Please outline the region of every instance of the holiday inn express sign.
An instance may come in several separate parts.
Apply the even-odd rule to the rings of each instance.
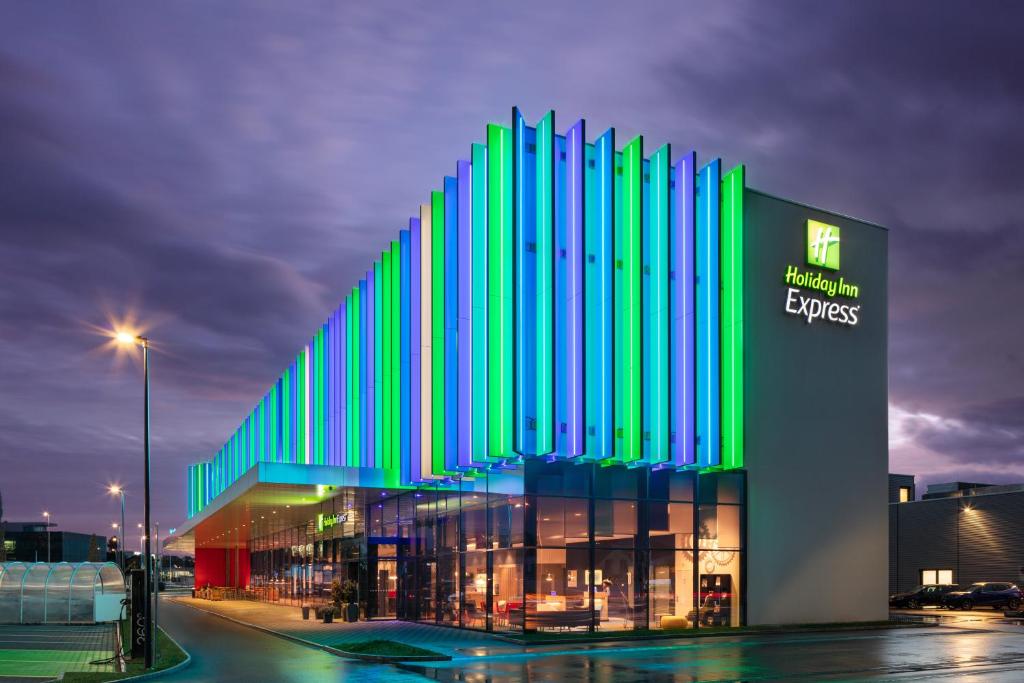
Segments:
[[[859,285],[848,282],[842,276],[830,277],[825,271],[838,271],[840,267],[841,231],[839,227],[808,219],[806,227],[806,260],[811,269],[802,270],[796,265],[787,265],[783,280],[787,286],[785,304],[785,313],[803,318],[808,325],[819,319],[841,325],[856,326],[859,320],[861,306],[858,301],[860,293]]]

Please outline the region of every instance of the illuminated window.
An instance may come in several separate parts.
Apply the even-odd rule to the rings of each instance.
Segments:
[[[921,571],[921,585],[947,585],[953,583],[953,571],[950,569],[926,569]]]
[[[911,499],[911,487],[899,487],[899,503],[909,502]]]

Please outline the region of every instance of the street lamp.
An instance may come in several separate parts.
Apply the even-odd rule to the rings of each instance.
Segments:
[[[141,346],[143,355],[144,377],[144,520],[145,525],[143,538],[145,542],[143,552],[145,572],[144,571],[145,589],[144,611],[146,648],[145,657],[145,669],[153,668],[153,641],[151,568],[149,563],[150,551],[150,403],[149,380],[149,338],[121,330],[115,333],[115,341],[124,346]]]
[[[45,520],[45,524],[47,537],[47,563],[51,563],[51,554],[50,531],[50,514],[47,510],[42,513]]]
[[[109,487],[108,492],[112,495],[120,495],[121,511],[120,533],[122,537],[118,544],[119,562],[122,572],[125,573],[125,558],[123,546],[124,542],[125,525],[124,521],[125,515],[125,492],[122,486],[114,484]],[[115,523],[113,528],[118,528]]]

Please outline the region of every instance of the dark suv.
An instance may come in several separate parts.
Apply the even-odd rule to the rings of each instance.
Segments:
[[[967,590],[950,592],[945,597],[945,605],[951,609],[959,609],[968,610],[978,607],[991,607],[995,609],[1005,608],[1011,610],[1016,610],[1020,607],[1022,599],[1022,592],[1016,585],[1009,583],[990,582],[972,584]]]
[[[941,584],[937,585],[928,585],[920,586],[909,592],[890,595],[889,604],[891,608],[901,608],[916,609],[926,606],[941,606],[950,592],[959,590],[959,586],[955,584]]]

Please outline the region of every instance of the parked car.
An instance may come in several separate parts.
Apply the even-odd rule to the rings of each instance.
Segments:
[[[949,592],[945,597],[945,606],[951,609],[958,609],[969,610],[978,607],[991,607],[995,609],[1003,609],[1016,610],[1020,607],[1022,600],[1022,591],[1015,585],[1010,583],[989,582],[972,584],[967,590]]]
[[[959,590],[959,585],[955,584],[922,585],[911,591],[890,596],[889,603],[891,608],[901,608],[916,609],[926,606],[942,606],[947,595],[951,592]]]

